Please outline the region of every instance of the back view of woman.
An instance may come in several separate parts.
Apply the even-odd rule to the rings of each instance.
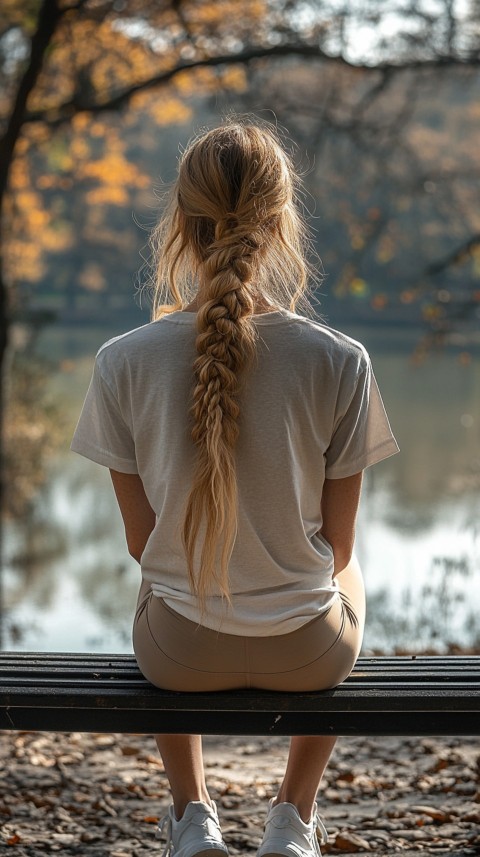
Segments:
[[[142,578],[133,632],[134,653],[145,677],[161,688],[184,691],[208,691],[248,687],[284,691],[320,690],[337,685],[348,676],[360,651],[365,617],[364,591],[360,569],[352,552],[363,469],[397,451],[365,348],[348,337],[294,312],[307,287],[306,230],[294,200],[297,181],[291,162],[270,129],[234,120],[195,139],[183,155],[169,209],[153,236],[159,259],[153,322],[106,343],[100,350],[72,449],[109,468],[124,524],[129,552],[141,564]],[[258,857],[318,855],[318,827],[326,834],[315,810],[316,792],[335,741],[334,737],[293,737],[284,782],[270,804]],[[203,770],[201,735],[156,735],[174,801],[165,820],[168,849],[178,857],[227,852],[215,806],[208,793]]]

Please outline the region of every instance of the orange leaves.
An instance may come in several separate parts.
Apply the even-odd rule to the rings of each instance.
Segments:
[[[182,124],[190,120],[192,116],[192,109],[179,99],[173,98],[152,100],[149,105],[148,112],[159,126],[167,126],[177,124]]]
[[[244,92],[247,88],[247,80],[245,67],[240,65],[234,65],[227,67],[222,71],[221,82],[223,86],[235,92]]]
[[[149,177],[142,173],[138,167],[127,160],[121,152],[114,151],[110,154],[105,154],[102,158],[92,161],[88,161],[80,167],[77,173],[78,179],[97,182],[97,186],[87,190],[86,199],[89,205],[125,205],[129,200],[128,188],[144,189],[150,185]]]
[[[123,158],[116,155],[111,155],[110,157],[106,156],[99,160],[90,161],[83,165],[77,174],[79,179],[92,178],[108,183],[116,183],[120,176],[127,181],[127,172],[134,173],[135,167],[131,165]]]
[[[40,247],[27,240],[22,240],[22,237],[12,237],[8,244],[6,251],[5,269],[7,282],[11,282],[15,283],[23,280],[27,282],[35,282],[39,280],[45,272],[45,268]]]
[[[86,199],[89,205],[111,205],[124,206],[128,201],[128,195],[125,189],[119,186],[107,185],[108,186],[99,187],[87,192]]]
[[[183,124],[191,120],[193,113],[192,108],[186,103],[184,95],[192,95],[201,88],[208,92],[205,80],[203,87],[198,84],[196,71],[208,71],[207,77],[210,81],[211,69],[193,71],[181,75],[181,85],[177,85],[177,80],[166,88],[158,91],[140,91],[133,96],[130,103],[132,110],[140,114],[144,111],[155,120],[156,124],[162,127],[178,124]],[[175,94],[178,90],[180,95]]]
[[[13,162],[10,174],[10,187],[15,190],[25,189],[30,187],[30,179],[27,160],[23,157],[18,157]]]
[[[80,161],[86,161],[89,157],[91,153],[91,149],[88,140],[80,136],[74,136],[70,144],[70,154],[73,160],[77,163]]]
[[[82,112],[74,115],[71,120],[71,127],[74,133],[79,133],[87,130],[91,124],[91,114],[86,112]]]
[[[150,4],[145,8],[133,6],[129,15],[120,15],[111,10],[103,17],[69,13],[60,22],[29,106],[33,111],[49,108],[53,117],[56,108],[73,100],[82,102],[105,103],[119,94],[174,68],[185,61],[241,49],[242,44],[260,37],[268,28],[269,5],[265,0],[244,0],[240,14],[237,0],[222,0],[221,4],[206,0],[182,4],[180,14],[169,4]],[[194,94],[205,86],[214,90],[220,86],[237,92],[245,90],[245,75],[242,67],[208,70],[194,79]],[[169,114],[174,122],[185,121],[190,118],[184,105],[181,116],[178,107],[174,112],[169,104],[159,122],[166,125]]]
[[[238,0],[224,0],[220,3],[209,0],[202,0],[190,6],[189,15],[189,22],[196,30],[200,30],[204,27],[213,28],[220,28],[227,24],[230,30],[233,22],[237,22],[239,15],[239,7]],[[241,11],[241,18],[251,26],[256,22],[261,23],[267,15],[267,3],[260,0],[243,0]]]
[[[100,266],[94,262],[87,262],[78,277],[78,284],[87,290],[95,292],[104,291],[107,285],[107,282]]]
[[[35,232],[40,229],[43,229],[51,220],[49,212],[39,207],[34,207],[28,209],[28,225],[31,230]],[[27,197],[27,194],[23,195]]]
[[[10,176],[10,198],[8,208],[8,219],[9,227],[5,252],[5,268],[6,280],[12,284],[23,281],[36,283],[45,273],[44,251],[61,251],[71,246],[71,235],[67,226],[57,220],[46,206],[41,190],[47,190],[55,180],[50,176],[39,176],[34,189],[28,156],[21,156],[14,161]],[[25,144],[19,148],[25,151]]]
[[[172,83],[181,96],[194,96],[199,92],[203,93],[216,92],[220,87],[224,87],[235,92],[242,92],[246,90],[247,86],[247,81],[245,68],[240,65],[233,65],[224,67],[214,68],[202,67],[178,73]]]
[[[42,199],[40,195],[32,190],[26,191],[22,191],[16,194],[15,202],[17,207],[22,210],[24,219],[28,227],[35,224],[37,225],[41,224],[44,225],[49,221],[48,213],[41,209]]]

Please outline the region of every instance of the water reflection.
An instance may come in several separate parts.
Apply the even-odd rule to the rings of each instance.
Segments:
[[[431,356],[423,366],[412,365],[408,343],[367,331],[349,331],[365,342],[372,355],[378,378],[402,454],[382,463],[367,473],[359,520],[357,550],[365,573],[369,602],[365,650],[422,649],[454,643],[480,644],[479,610],[480,596],[478,533],[480,514],[480,364],[472,360],[466,366],[453,353]],[[7,525],[3,586],[6,609],[3,648],[75,651],[131,651],[131,626],[140,576],[138,566],[127,556],[122,525],[106,470],[66,451],[91,371],[93,353],[101,342],[116,332],[96,331],[79,341],[70,332],[69,349],[62,340],[62,367],[52,378],[52,385],[68,414],[63,447],[51,467],[48,482],[29,519]],[[60,340],[50,337],[49,348],[54,351]]]
[[[367,536],[363,545],[363,566],[367,570],[368,616],[365,644],[370,650],[443,650],[452,645],[480,647],[480,558],[477,526],[471,522],[472,510],[480,511],[478,493],[466,495],[453,501],[444,498],[444,505],[436,507],[436,516],[424,527],[390,526],[388,512],[383,518],[374,516],[382,496],[386,510],[392,494],[381,491],[379,495],[367,496],[361,514]]]
[[[4,583],[8,608],[4,646],[27,649],[94,651],[130,651],[130,628],[139,580],[139,570],[126,553],[122,526],[109,481],[108,474],[91,463],[63,454],[52,472],[41,506],[37,509],[34,529],[42,535],[32,546],[29,563],[22,556],[23,545],[31,540],[32,522],[25,521],[7,529],[6,554],[12,558],[6,570]],[[50,547],[57,542],[56,533],[62,533],[62,548],[54,553]]]

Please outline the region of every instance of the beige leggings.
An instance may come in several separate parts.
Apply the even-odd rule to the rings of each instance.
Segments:
[[[140,670],[149,681],[165,690],[184,691],[215,691],[239,688],[253,688],[281,691],[309,691],[326,689],[340,684],[351,672],[361,648],[365,617],[365,595],[361,570],[354,557],[349,565],[336,577],[339,593],[327,614],[322,614],[297,630],[283,635],[255,637],[226,634],[203,627],[183,617],[151,593],[149,583],[143,582],[140,589],[133,631],[133,646]]]

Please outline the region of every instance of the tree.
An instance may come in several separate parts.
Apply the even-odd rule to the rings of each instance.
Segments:
[[[0,14],[0,313],[0,362],[6,346],[10,316],[15,309],[16,283],[37,277],[46,251],[64,250],[75,238],[47,194],[61,184],[80,180],[92,183],[91,201],[122,200],[128,187],[141,187],[147,177],[129,167],[120,139],[103,127],[101,117],[140,103],[163,125],[178,120],[186,109],[181,92],[192,86],[199,92],[241,88],[245,68],[260,76],[276,60],[296,58],[330,75],[329,97],[322,100],[312,91],[307,104],[289,105],[289,117],[295,117],[299,133],[309,110],[318,143],[324,126],[339,129],[357,145],[370,147],[382,137],[384,147],[376,145],[376,156],[381,158],[409,114],[408,98],[414,91],[417,76],[454,67],[478,69],[480,32],[478,1],[463,7],[451,0],[398,0],[394,5],[375,0],[242,0],[241,9],[238,0],[173,0],[161,2],[129,0],[4,0]],[[479,248],[479,230],[429,263],[428,275],[449,267]],[[45,157],[46,150],[53,166],[42,186],[33,187],[29,171],[33,159]],[[357,236],[358,252],[380,237],[385,221],[373,218],[364,236]],[[72,128],[70,151],[55,147],[57,130]],[[383,108],[397,88],[398,109],[389,114]],[[94,266],[84,275],[93,288],[101,281]],[[345,81],[360,80],[355,99],[349,98]],[[411,156],[406,139],[402,141],[404,159]],[[399,99],[397,80],[407,81]],[[288,107],[288,88],[284,88],[284,102]]]
[[[277,116],[289,126],[295,138],[311,155],[311,165],[307,172],[309,191],[317,202],[320,248],[329,272],[333,263],[336,275],[327,285],[344,302],[357,303],[355,314],[366,319],[372,308],[379,312],[391,308],[391,319],[412,319],[414,309],[436,339],[463,324],[479,305],[479,249],[480,155],[477,144],[478,104],[476,97],[478,71],[460,66],[433,71],[427,67],[419,70],[401,69],[385,81],[380,70],[375,73],[344,67],[333,70],[325,64],[307,68],[297,60],[288,63],[288,89],[284,87],[285,69],[257,71],[250,87],[266,94],[267,102],[275,105]]]
[[[9,179],[17,161],[17,192],[22,189],[22,161],[30,148],[81,113],[87,118],[86,127],[102,112],[122,109],[141,93],[156,91],[198,69],[216,69],[225,86],[224,68],[292,55],[338,68],[363,69],[369,79],[360,103],[355,104],[349,123],[353,134],[377,96],[389,89],[397,75],[406,69],[439,69],[449,65],[479,66],[478,2],[471,2],[466,12],[458,12],[454,0],[437,0],[433,3],[398,0],[395,5],[362,0],[346,4],[343,0],[310,0],[306,2],[251,0],[242,4],[242,16],[236,0],[213,3],[209,0],[173,0],[163,3],[116,0],[29,0],[7,0],[0,14],[1,74],[3,131],[0,140],[0,248],[8,243],[13,204],[9,194]],[[14,264],[0,279],[0,313],[6,317],[6,288],[13,287],[16,274]],[[162,111],[181,110],[179,99],[171,98],[159,104]],[[34,224],[44,230],[49,215],[39,207]],[[6,328],[3,324],[0,335],[0,358],[5,342]],[[36,209],[34,196],[24,200],[24,205]],[[212,75],[203,79],[207,87],[212,85]],[[197,86],[202,87],[202,78],[197,76]]]

